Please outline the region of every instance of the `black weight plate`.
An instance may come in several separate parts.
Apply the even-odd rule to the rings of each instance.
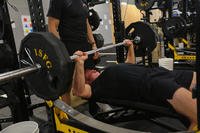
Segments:
[[[151,9],[151,8],[154,4],[156,0],[135,0],[135,4],[138,9],[146,11],[150,9]]]
[[[131,38],[130,39],[134,40],[135,37],[138,36],[141,38],[141,42],[138,44],[136,45],[138,45],[135,50],[135,55],[138,56],[144,56],[153,51],[156,46],[157,37],[155,32],[151,27],[149,24],[142,22],[138,21],[140,22],[131,23],[126,29],[126,34],[127,38],[130,34]],[[131,30],[134,29],[133,31]]]
[[[73,64],[63,43],[57,38],[52,34],[47,32],[39,32],[35,33],[31,33],[28,35],[22,40],[19,54],[20,60],[25,60],[29,62],[31,62],[30,58],[28,57],[26,52],[25,49],[27,49],[34,63],[40,64],[42,68],[36,72],[29,75],[25,77],[25,81],[26,81],[29,88],[32,89],[35,94],[40,97],[46,100],[54,100],[56,99],[67,91],[71,85],[73,74],[74,65]]]
[[[99,48],[103,47],[104,43],[104,39],[102,35],[103,34],[97,33],[99,34],[93,34],[93,36],[97,46],[97,48]]]
[[[92,31],[94,31],[99,27],[101,19],[100,18],[98,14],[94,9],[90,9],[89,11],[89,15],[88,20],[91,27]]]
[[[180,37],[184,37],[184,36],[186,33],[186,21],[181,17],[180,17],[176,16],[178,17],[174,17],[167,19],[169,20],[165,20],[162,24],[162,28],[163,32],[167,38],[173,39],[174,38]]]

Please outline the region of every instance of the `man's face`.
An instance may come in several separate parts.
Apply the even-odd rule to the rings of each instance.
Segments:
[[[100,74],[98,71],[94,70],[89,70],[89,69],[85,71],[85,77],[86,83],[91,84]]]

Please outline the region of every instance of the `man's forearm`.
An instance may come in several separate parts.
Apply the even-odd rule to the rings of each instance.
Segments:
[[[128,47],[128,52],[127,56],[126,63],[130,63],[135,64],[136,60],[135,62],[135,55],[134,46],[132,45]]]
[[[73,86],[73,93],[75,93],[75,95],[81,95],[79,94],[83,93],[85,86],[85,78],[84,74],[85,76],[84,69],[84,62],[76,62],[74,73]]]
[[[96,48],[96,43],[94,39],[91,27],[88,20],[86,21],[87,25],[87,33],[88,41],[92,46],[92,48]]]
[[[49,26],[48,31],[52,33],[56,36],[56,37],[60,39],[60,37],[58,31],[54,28],[50,28]]]

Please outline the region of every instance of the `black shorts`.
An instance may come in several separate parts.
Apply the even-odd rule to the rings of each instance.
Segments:
[[[189,89],[190,86],[192,81],[193,75],[193,71],[185,70],[181,70],[167,71],[169,70],[162,68],[158,68],[160,69],[153,69],[147,74],[146,83],[146,88],[144,88],[140,95],[142,95],[143,98],[145,102],[156,103],[158,103],[158,101],[166,101],[166,99],[172,99],[173,95],[174,95],[175,91],[181,87],[183,87],[187,89]]]

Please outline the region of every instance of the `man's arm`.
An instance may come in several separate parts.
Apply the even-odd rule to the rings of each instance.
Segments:
[[[88,19],[86,19],[87,27],[87,32],[88,42],[92,45],[92,49],[97,49],[96,43],[94,39],[91,27],[89,23]],[[98,59],[99,57],[99,53],[97,52],[95,53],[94,54],[93,59]]]
[[[60,21],[60,20],[53,17],[48,17],[48,31],[52,33],[57,37],[60,39],[59,33],[58,32],[58,28]]]
[[[96,43],[94,39],[91,27],[89,23],[88,19],[86,20],[87,26],[87,32],[88,42],[92,45],[92,49],[96,49],[97,48]]]
[[[129,47],[128,48],[128,51],[127,58],[125,62],[125,63],[129,63],[134,64],[136,63],[135,58],[134,45],[130,40],[124,40],[125,46]]]
[[[83,52],[79,51],[75,52],[76,55],[79,55],[79,57],[75,59],[76,63],[74,71],[74,73],[72,87],[72,93],[77,96],[84,98],[90,98],[91,96],[91,86],[89,84],[85,84],[85,79],[84,64],[84,60],[88,59],[87,58],[87,54]]]

